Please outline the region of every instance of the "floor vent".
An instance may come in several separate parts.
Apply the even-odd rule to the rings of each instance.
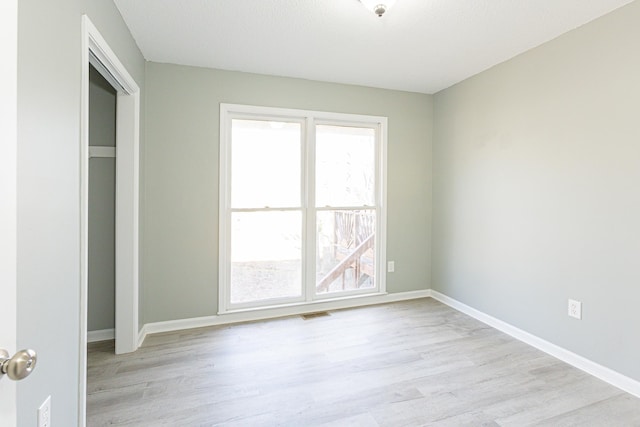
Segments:
[[[330,314],[328,312],[324,311],[322,312],[318,312],[303,314],[300,316],[305,320],[307,320],[316,318],[321,317],[330,316]]]

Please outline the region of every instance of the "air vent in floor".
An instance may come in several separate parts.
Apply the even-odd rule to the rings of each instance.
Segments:
[[[301,316],[304,320],[308,320],[316,318],[321,317],[329,316],[330,314],[328,312],[324,311],[322,312],[318,312],[303,314]]]

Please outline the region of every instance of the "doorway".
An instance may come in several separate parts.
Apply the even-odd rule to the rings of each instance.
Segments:
[[[115,339],[115,196],[116,174],[116,113],[117,91],[99,72],[94,66],[90,65],[89,74],[89,194],[88,217],[88,302],[87,319],[88,343]]]
[[[88,17],[84,14],[82,18],[83,50],[80,167],[81,172],[80,251],[80,298],[81,309],[79,337],[79,408],[78,424],[83,427],[86,423],[86,375],[87,363],[89,239],[89,90],[90,64],[116,89],[116,127],[115,134],[117,153],[115,160],[115,343],[116,354],[134,352],[139,347],[138,290],[139,147],[140,88]]]

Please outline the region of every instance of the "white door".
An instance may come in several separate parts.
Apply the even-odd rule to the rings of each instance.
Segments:
[[[0,346],[13,355],[16,349],[16,191],[17,104],[17,0],[1,0],[0,5],[0,64],[0,262],[0,342]],[[0,377],[0,417],[3,426],[16,426],[16,390],[14,382],[5,377]]]

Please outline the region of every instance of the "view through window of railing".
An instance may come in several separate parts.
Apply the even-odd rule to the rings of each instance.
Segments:
[[[376,125],[312,123],[313,139],[308,141],[304,120],[255,119],[242,117],[230,120],[228,188],[229,265],[228,302],[233,306],[265,305],[272,301],[277,303],[309,298],[309,293],[320,296],[354,292],[376,288],[376,246],[379,173],[378,160],[379,151]]]

